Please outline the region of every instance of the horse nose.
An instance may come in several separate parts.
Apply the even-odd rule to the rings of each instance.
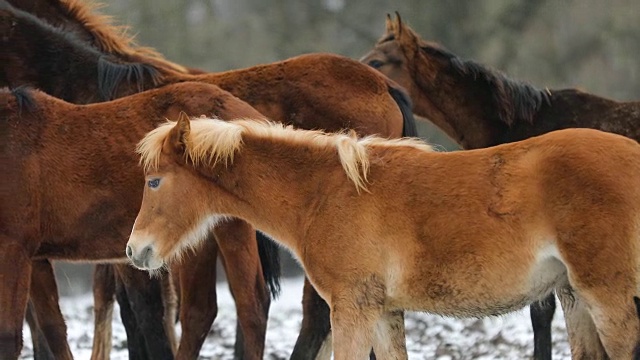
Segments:
[[[126,250],[127,257],[133,262],[133,264],[140,268],[147,268],[153,256],[153,247],[150,245],[145,246],[141,251],[136,251],[131,245],[127,245]]]
[[[147,263],[152,254],[152,247],[150,246],[146,246],[142,251],[140,257],[140,259]]]

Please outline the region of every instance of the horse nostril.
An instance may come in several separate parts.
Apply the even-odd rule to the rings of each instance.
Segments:
[[[132,258],[132,250],[131,246],[128,245],[126,248],[126,254],[128,258]]]
[[[146,246],[143,250],[141,255],[141,259],[143,259],[148,260],[152,254],[152,247],[150,246]]]

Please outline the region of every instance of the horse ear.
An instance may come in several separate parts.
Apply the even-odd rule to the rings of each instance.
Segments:
[[[386,33],[389,34],[394,33],[394,23],[389,13],[387,13],[386,16],[385,25]]]
[[[188,141],[188,136],[190,132],[190,120],[188,116],[185,112],[181,111],[179,115],[175,126],[171,130],[168,137],[168,144],[172,152],[176,154],[183,155],[186,150]]]
[[[402,33],[403,26],[401,17],[398,11],[395,11],[396,19],[396,35],[398,38],[401,37]]]

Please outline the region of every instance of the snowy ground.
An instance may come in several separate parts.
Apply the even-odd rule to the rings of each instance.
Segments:
[[[529,358],[533,352],[531,327],[527,309],[511,315],[480,320],[474,319],[463,320],[446,318],[420,313],[410,313],[406,315],[407,345],[410,359],[435,359],[442,360],[465,359],[522,359]],[[282,296],[272,303],[266,343],[265,360],[288,359],[296,339],[301,320],[301,310],[302,278],[284,279]],[[216,320],[200,354],[200,359],[232,359],[235,325],[235,308],[226,283],[219,283],[218,288],[219,312]],[[81,360],[90,358],[93,331],[92,296],[62,297],[61,306],[68,324],[70,345],[76,359]],[[553,325],[554,359],[569,359],[570,355],[561,311],[557,311]],[[127,359],[126,336],[119,318],[119,308],[114,311],[113,341],[114,347],[110,358],[115,360]],[[20,359],[32,359],[30,332],[25,327],[24,335],[25,345]]]

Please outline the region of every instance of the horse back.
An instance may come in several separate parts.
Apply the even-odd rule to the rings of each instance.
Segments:
[[[640,144],[623,136],[590,129],[566,129],[526,140],[483,149],[447,153],[429,152],[404,147],[370,148],[371,167],[368,177],[368,190],[374,195],[364,195],[354,198],[353,208],[370,209],[369,219],[379,219],[381,224],[397,224],[391,227],[368,225],[385,236],[396,238],[393,232],[406,232],[404,238],[419,242],[430,237],[422,234],[435,234],[450,245],[458,239],[476,239],[486,233],[501,233],[506,239],[516,233],[523,237],[535,230],[551,239],[569,223],[577,227],[594,222],[589,213],[599,213],[598,218],[615,223],[615,218],[626,219],[637,217],[640,210]],[[498,243],[492,236],[482,241]],[[437,233],[431,230],[433,223],[439,226]],[[465,224],[461,229],[458,220]]]
[[[402,137],[403,117],[397,103],[389,93],[388,81],[385,76],[354,60],[338,55],[320,53],[302,55],[278,62],[219,73],[199,75],[193,78],[199,81],[215,84],[244,100],[271,119],[305,129],[323,129],[327,131],[338,131],[349,127],[362,135],[377,134],[386,137]]]

